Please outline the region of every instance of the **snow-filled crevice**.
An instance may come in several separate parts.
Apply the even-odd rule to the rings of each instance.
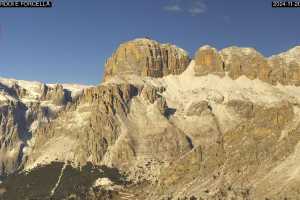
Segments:
[[[67,166],[67,162],[66,161],[62,168],[59,176],[57,181],[55,185],[51,191],[50,193],[50,197],[52,197],[55,193],[55,192],[59,185],[62,177]]]

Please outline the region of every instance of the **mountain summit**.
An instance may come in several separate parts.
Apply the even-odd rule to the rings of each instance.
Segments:
[[[157,41],[146,38],[140,38],[121,44],[113,55],[106,61],[104,79],[105,80],[112,76],[120,76],[124,74],[131,74],[147,76],[154,77],[162,77],[171,74],[180,74],[185,70],[189,63],[190,59],[186,51],[173,45],[169,44],[161,44]]]

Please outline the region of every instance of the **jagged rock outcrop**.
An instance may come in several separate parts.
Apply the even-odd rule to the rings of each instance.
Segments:
[[[143,87],[141,91],[141,96],[147,100],[152,104],[156,102],[157,105],[159,110],[163,115],[167,114],[166,112],[168,107],[165,98],[160,94],[163,93],[165,90],[165,88],[161,87],[157,88],[152,86],[147,85]]]
[[[62,85],[58,84],[54,85],[54,87],[50,87],[44,84],[43,84],[41,88],[41,95],[40,99],[43,101],[52,101],[53,104],[58,105],[65,105],[68,101],[72,101],[71,100],[70,92],[66,91],[63,87]]]
[[[18,85],[15,83],[14,83],[10,86],[5,85],[1,83],[0,84],[0,89],[1,91],[6,93],[14,97],[24,97],[26,94],[26,89],[22,88]]]
[[[149,39],[144,38],[142,39],[137,39],[121,44],[116,51],[107,61],[105,65],[104,80],[106,80],[113,76],[120,76],[125,74],[130,75],[135,75],[155,77],[162,77],[169,74],[179,74],[183,72],[189,64],[190,60],[188,53],[182,49],[170,44],[161,44],[156,41]]]
[[[160,96],[161,98],[161,95],[159,95],[165,91],[165,88],[162,87],[158,88],[152,86],[146,85],[142,88],[141,95],[141,96],[148,100],[149,102],[153,104]]]

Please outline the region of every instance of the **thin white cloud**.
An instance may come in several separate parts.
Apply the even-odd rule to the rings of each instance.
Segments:
[[[192,4],[190,8],[188,10],[189,13],[194,16],[197,15],[201,14],[206,12],[207,8],[206,4],[202,1],[204,0],[193,0]]]
[[[192,15],[196,15],[206,12],[206,9],[201,8],[197,7],[195,7],[188,10],[188,12]]]
[[[165,12],[166,11],[173,12],[179,12],[181,11],[189,14],[193,16],[195,16],[206,12],[207,11],[207,7],[203,0],[176,0],[172,2],[174,3],[172,4],[170,4],[164,7]],[[173,0],[168,0],[171,1]]]
[[[182,8],[177,4],[173,4],[175,5],[168,5],[164,7],[164,10],[172,12],[177,12],[182,11]]]

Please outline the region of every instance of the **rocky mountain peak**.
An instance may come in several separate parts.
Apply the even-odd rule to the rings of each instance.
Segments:
[[[214,74],[219,76],[223,76],[227,73],[230,78],[235,79],[244,76],[252,80],[257,79],[276,85],[278,83],[286,85],[300,85],[300,47],[298,46],[291,49],[283,53],[266,58],[259,52],[253,48],[232,46],[219,51],[212,47],[207,45],[199,48],[195,55],[195,76],[201,76],[209,74]]]
[[[107,61],[105,65],[104,80],[106,80],[113,76],[132,75],[144,76],[157,77],[162,77],[169,74],[179,74],[183,72],[189,64],[190,60],[188,53],[184,50],[174,45],[170,44],[161,44],[157,41],[146,38],[140,38],[124,43],[120,45],[116,51]]]

